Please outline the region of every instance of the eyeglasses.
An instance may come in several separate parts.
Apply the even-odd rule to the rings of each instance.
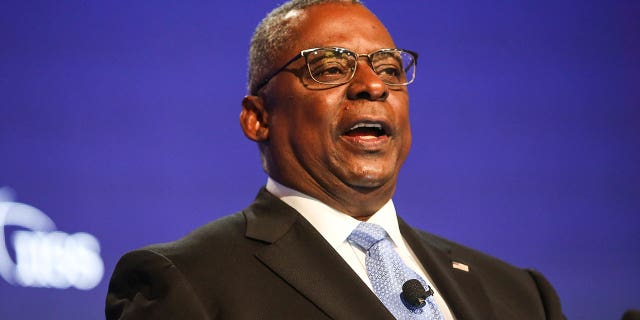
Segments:
[[[352,80],[356,72],[357,62],[360,57],[366,57],[371,67],[383,83],[392,86],[405,86],[415,81],[415,76],[418,54],[412,51],[401,49],[381,49],[368,54],[358,54],[347,49],[336,47],[328,47],[326,48],[314,48],[304,50],[290,60],[283,66],[265,78],[256,88],[253,92],[256,93],[278,74],[295,61],[304,57],[310,77],[317,83],[327,85],[341,85]]]

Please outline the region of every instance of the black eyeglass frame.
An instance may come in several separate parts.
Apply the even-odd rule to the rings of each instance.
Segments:
[[[292,63],[303,57],[305,58],[306,69],[307,69],[312,80],[320,84],[339,85],[347,83],[351,81],[355,75],[357,67],[357,62],[355,65],[350,77],[344,81],[336,82],[322,82],[314,78],[307,59],[309,54],[318,50],[331,50],[349,53],[355,56],[356,60],[362,57],[367,57],[370,66],[373,70],[372,56],[382,52],[403,52],[407,53],[413,57],[413,62],[405,69],[408,69],[413,66],[414,68],[412,80],[402,83],[393,83],[383,82],[388,85],[395,86],[406,86],[412,83],[415,79],[415,68],[417,67],[418,57],[418,53],[410,50],[397,48],[386,48],[377,50],[367,54],[359,54],[345,48],[337,47],[319,47],[317,48],[312,48],[303,50],[287,62],[280,68],[273,72],[262,80],[259,84],[252,92],[254,95],[268,83],[273,78],[288,67]]]

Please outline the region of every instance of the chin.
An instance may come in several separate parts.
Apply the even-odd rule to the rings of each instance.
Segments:
[[[334,163],[333,170],[335,176],[345,184],[355,190],[361,191],[373,191],[388,186],[394,185],[397,177],[397,171],[394,165],[387,164],[383,164],[377,161],[367,163],[362,161],[359,163],[351,163],[346,161],[341,163],[341,166]]]
[[[386,185],[391,181],[391,177],[387,176],[373,175],[363,175],[354,175],[349,179],[347,184],[354,188],[359,189],[371,190],[372,189],[377,189]]]

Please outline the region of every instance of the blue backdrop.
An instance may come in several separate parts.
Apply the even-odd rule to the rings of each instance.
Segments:
[[[248,41],[256,24],[278,1],[3,1],[0,5],[0,231],[0,319],[101,319],[109,276],[120,254],[145,244],[173,240],[208,221],[244,208],[267,179],[259,165],[257,147],[242,135],[237,121],[245,90]],[[420,52],[417,81],[410,88],[414,145],[401,175],[395,201],[399,214],[415,226],[488,252],[518,266],[533,267],[544,273],[557,289],[569,319],[617,319],[626,308],[639,308],[640,218],[640,2],[631,0],[477,1],[371,1],[367,4],[387,25],[399,46]]]

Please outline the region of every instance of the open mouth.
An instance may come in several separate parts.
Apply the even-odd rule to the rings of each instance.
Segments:
[[[378,123],[372,123],[362,122],[354,125],[345,132],[345,135],[349,137],[358,137],[363,138],[365,137],[376,138],[388,135],[387,131],[382,124]]]

